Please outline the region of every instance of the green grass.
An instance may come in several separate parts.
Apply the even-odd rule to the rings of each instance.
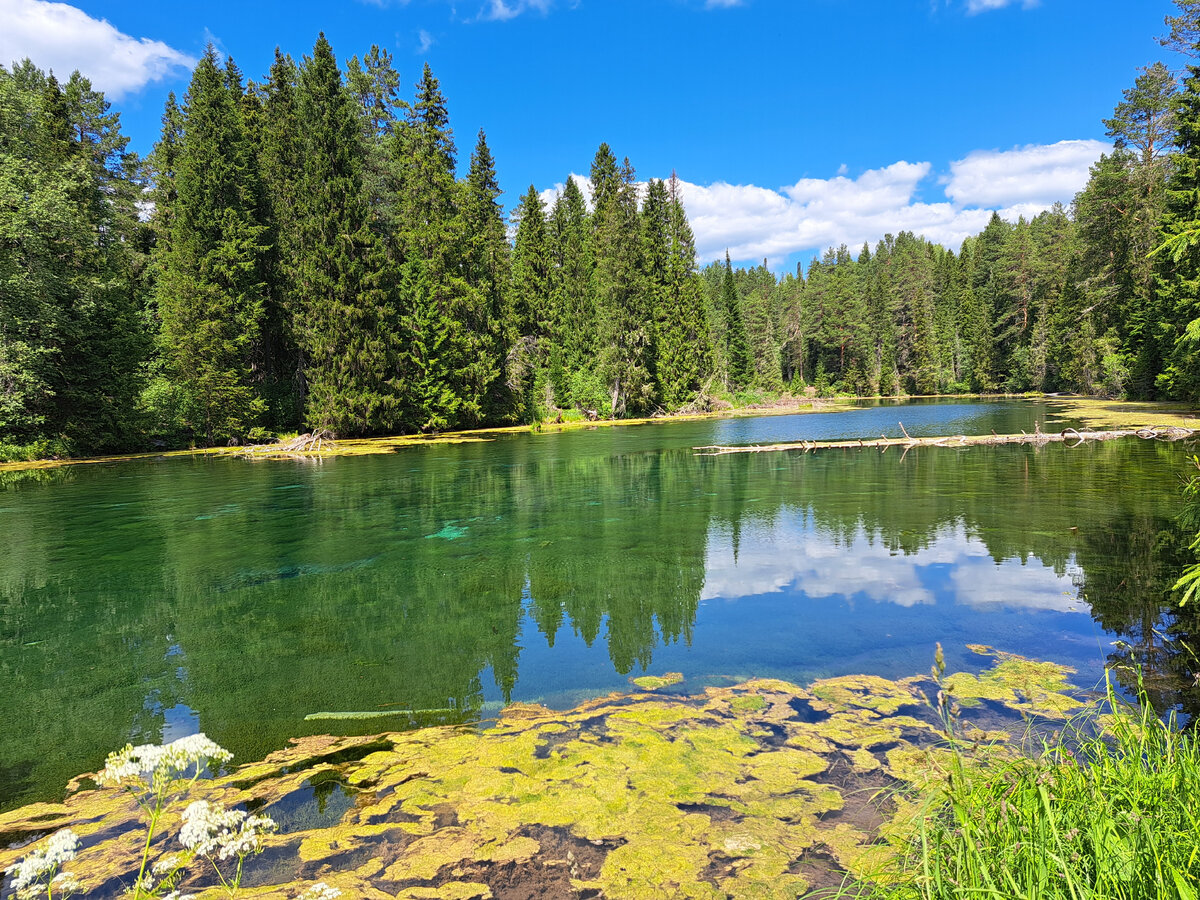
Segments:
[[[1172,718],[1164,723],[1147,706],[1133,711],[1115,697],[1110,684],[1107,699],[1051,741],[1044,741],[1038,754],[1007,760],[992,759],[988,749],[955,749],[943,788],[930,798],[890,870],[842,895],[893,900],[933,900],[943,898],[1006,898],[1092,900],[1198,900],[1200,879],[1200,749],[1195,732],[1180,730]]]
[[[7,462],[28,462],[44,459],[70,457],[72,449],[69,443],[62,439],[40,439],[28,444],[16,444],[0,441],[0,463]]]

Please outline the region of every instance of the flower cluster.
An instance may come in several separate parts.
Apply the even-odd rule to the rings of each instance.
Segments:
[[[63,829],[52,835],[43,849],[32,852],[20,860],[9,870],[13,875],[12,889],[19,898],[31,897],[42,892],[42,882],[47,879],[51,897],[56,891],[62,898],[79,890],[79,884],[71,874],[58,871],[64,864],[74,859],[79,848],[79,838],[69,829]]]
[[[323,882],[316,882],[296,897],[296,900],[335,900],[342,895],[342,891],[336,888],[327,885]]]
[[[268,817],[250,815],[240,810],[228,810],[218,805],[201,800],[192,802],[183,813],[183,824],[179,836],[180,844],[198,856],[215,856],[222,860],[243,856],[260,851],[262,835],[276,831],[276,823]]]
[[[188,736],[166,745],[155,745],[151,744],[136,746],[128,744],[123,749],[109,754],[104,768],[99,772],[96,781],[101,785],[126,783],[136,780],[151,783],[157,780],[178,777],[194,767],[196,775],[211,761],[226,762],[232,759],[232,754],[201,733]]]

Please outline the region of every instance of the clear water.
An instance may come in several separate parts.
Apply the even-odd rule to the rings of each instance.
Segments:
[[[561,707],[617,689],[644,672],[682,671],[684,691],[759,675],[799,681],[856,671],[901,676],[926,671],[940,640],[951,667],[977,667],[969,642],[1075,665],[1083,684],[1095,683],[1118,635],[1141,647],[1167,693],[1180,666],[1178,635],[1163,637],[1165,588],[1175,579],[1188,539],[1173,525],[1184,449],[1134,440],[1083,447],[1001,447],[698,456],[694,446],[900,434],[944,434],[1058,430],[1044,405],[1014,403],[883,405],[846,413],[720,420],[508,437],[485,444],[435,445],[379,456],[308,462],[190,458],[82,466],[10,477],[0,494],[0,808],[56,796],[70,777],[99,766],[111,748],[203,731],[248,762],[305,733],[361,733],[485,718],[510,699]],[[372,718],[305,718],[320,713],[372,713]]]

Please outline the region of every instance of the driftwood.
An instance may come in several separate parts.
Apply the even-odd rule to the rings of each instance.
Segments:
[[[699,455],[714,456],[738,453],[750,453],[798,450],[805,452],[828,449],[880,449],[882,453],[894,445],[909,450],[915,447],[945,447],[956,448],[985,445],[1066,443],[1072,448],[1091,441],[1105,441],[1134,436],[1146,440],[1176,441],[1197,435],[1197,430],[1173,426],[1161,426],[1126,430],[1084,431],[1068,428],[1056,433],[1043,433],[1037,426],[1033,435],[1023,432],[1018,435],[966,435],[935,437],[912,437],[900,422],[904,438],[853,439],[829,441],[803,441],[765,445],[737,446],[706,446],[693,448]]]
[[[272,444],[258,445],[246,448],[243,455],[250,457],[259,456],[302,456],[319,453],[323,450],[332,450],[336,448],[332,433],[319,428],[316,432],[299,435],[287,441],[282,441]]]

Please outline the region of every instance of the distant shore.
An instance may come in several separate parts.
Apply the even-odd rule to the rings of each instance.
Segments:
[[[603,427],[628,426],[730,418],[848,411],[867,401],[903,403],[919,400],[1020,400],[1054,404],[1053,414],[1056,419],[1078,419],[1091,428],[1102,429],[1157,427],[1200,427],[1200,411],[1183,404],[1095,399],[1064,395],[966,395],[827,397],[782,395],[739,406],[696,411],[687,411],[637,418],[587,418],[575,410],[531,424],[440,433],[367,438],[336,439],[316,450],[299,453],[287,449],[287,441],[271,444],[181,449],[106,456],[52,459],[0,463],[0,473],[134,460],[192,456],[233,456],[254,459],[293,458],[300,456],[318,458],[380,454],[411,446],[485,442],[507,435],[526,433],[549,434]]]

